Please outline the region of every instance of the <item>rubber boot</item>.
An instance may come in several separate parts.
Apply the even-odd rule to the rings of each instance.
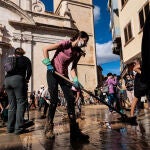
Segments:
[[[54,125],[55,124],[51,123],[47,122],[45,126],[44,133],[47,139],[54,139],[55,137],[55,135],[53,131]]]
[[[89,136],[81,132],[81,130],[79,128],[78,123],[73,123],[75,124],[70,123],[70,140],[73,141],[87,141],[89,138]]]

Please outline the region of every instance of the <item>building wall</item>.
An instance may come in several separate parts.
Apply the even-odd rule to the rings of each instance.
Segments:
[[[121,54],[121,41],[120,32],[119,17],[118,4],[118,0],[108,0],[108,7],[110,14],[110,29],[112,33],[112,53],[120,56],[120,59],[122,59]]]
[[[130,61],[132,61],[134,57],[140,55],[141,49],[142,32],[140,31],[139,22],[139,17],[138,13],[143,5],[148,1],[150,0],[128,0],[124,7],[122,8],[120,0],[118,0],[119,12],[120,29],[121,35],[122,48],[123,58],[124,63],[130,63]],[[125,45],[124,31],[124,27],[130,22],[131,20],[131,22],[133,37],[132,41]]]
[[[94,37],[94,27],[93,16],[93,12],[94,6],[93,8],[92,0],[61,0],[58,7],[56,10],[56,14],[61,15],[65,15],[65,10],[69,12],[70,12],[71,16],[69,17],[73,19],[75,28],[79,29],[77,30],[82,30],[87,32],[89,35],[89,41],[87,47],[84,49],[86,53],[86,56],[81,58],[80,62],[79,60],[78,71],[79,80],[80,78],[84,79],[84,80],[82,80],[84,86],[87,87],[92,90],[93,89],[93,85],[95,86],[98,84],[96,58],[95,40]],[[81,76],[87,76],[90,81],[91,84],[87,84],[85,80],[83,77]],[[87,74],[87,71],[84,71],[86,67],[87,68],[92,72]],[[54,6],[56,7],[58,3],[59,2],[54,1]],[[91,77],[91,73],[93,74]]]
[[[29,84],[29,91],[36,90],[40,87],[41,84],[47,86],[46,77],[46,68],[41,62],[43,58],[42,48],[48,44],[57,42],[63,39],[68,39],[77,32],[77,30],[84,30],[90,35],[90,39],[87,48],[85,48],[86,52],[86,57],[81,58],[78,67],[78,71],[79,79],[86,89],[92,90],[96,87],[97,83],[96,61],[95,52],[94,30],[93,19],[93,7],[91,1],[83,1],[89,3],[84,5],[83,2],[78,5],[74,4],[78,1],[69,1],[68,5],[70,8],[72,14],[72,18],[69,16],[60,16],[53,13],[45,12],[43,4],[38,0],[33,0],[29,2],[30,1],[21,1],[0,1],[0,23],[3,27],[7,34],[2,33],[2,37],[7,39],[4,41],[1,37],[0,46],[1,51],[0,56],[1,67],[3,64],[5,59],[9,52],[13,52],[14,48],[18,47],[22,47],[26,51],[26,55],[30,58],[32,62],[33,74],[31,80]],[[4,70],[2,69],[0,80],[0,84],[3,84],[4,78]],[[23,9],[22,5],[26,2],[27,7]],[[79,11],[79,15],[77,15],[77,10],[78,10],[82,10],[82,13]],[[49,53],[52,58],[54,51]],[[28,8],[32,8],[32,11],[25,11],[30,9]],[[86,14],[84,18],[83,14]],[[75,19],[75,23],[73,22]]]
[[[84,30],[85,31],[89,34],[89,41],[87,47],[84,49],[86,53],[86,56],[82,58],[79,62],[78,69],[78,76],[81,78],[85,77],[88,78],[89,82],[87,84],[86,80],[82,80],[83,82],[83,86],[84,84],[86,88],[87,87],[92,90],[94,85],[96,87],[98,83],[97,78],[97,73],[96,56],[95,42],[94,35],[94,31],[93,14],[93,8],[92,1],[90,0],[85,0],[87,1],[82,1],[82,4],[69,1],[68,4],[68,6],[72,15],[72,19],[73,18],[75,22],[75,26],[80,30]],[[85,70],[86,67],[88,71]],[[92,73],[92,77],[91,75]],[[86,71],[83,71],[84,70]]]
[[[69,23],[70,26],[66,25],[65,21],[66,22],[71,22],[69,19],[57,16],[53,14],[51,14],[43,13],[43,14],[35,12],[27,12],[23,10],[18,6],[11,2],[4,2],[0,3],[0,22],[1,26],[0,45],[1,54],[0,52],[1,71],[0,80],[0,84],[1,86],[4,82],[4,78],[5,74],[3,67],[2,67],[4,63],[6,58],[8,55],[13,53],[14,49],[18,47],[22,47],[26,52],[26,56],[30,58],[32,63],[33,74],[29,84],[29,91],[36,90],[40,87],[41,84],[47,85],[46,78],[46,68],[42,63],[43,56],[42,52],[42,48],[48,44],[57,42],[63,39],[70,39],[68,38],[72,36],[71,35],[76,33],[76,29],[74,29],[71,27],[71,23]],[[52,58],[52,56],[54,54],[50,54]],[[32,14],[32,17],[29,16]]]
[[[6,56],[13,53],[11,49],[12,49],[14,48],[10,48],[8,44],[11,44],[12,42],[12,38],[14,29],[13,27],[9,25],[8,20],[12,19],[15,20],[19,21],[20,19],[20,18],[17,14],[12,12],[12,11],[2,7],[0,9],[0,18],[1,30],[1,34],[0,43],[3,43],[1,44],[0,45],[0,51],[1,49],[0,58],[1,65],[0,81],[0,85],[2,85],[4,80],[4,72],[3,65],[2,65],[5,61]],[[13,43],[14,45],[15,47],[15,43]],[[5,13],[5,18],[4,16]]]
[[[61,3],[65,1],[76,2],[81,3],[92,4],[93,0],[54,0],[53,3],[54,9],[54,13],[58,8],[60,4],[61,6]]]

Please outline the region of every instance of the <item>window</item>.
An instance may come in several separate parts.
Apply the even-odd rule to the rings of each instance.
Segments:
[[[140,29],[142,29],[144,25],[144,23],[148,14],[149,10],[149,3],[148,3],[140,10],[139,15]]]
[[[133,36],[132,32],[131,23],[130,21],[124,29],[124,34],[125,40],[125,44],[131,40]]]
[[[128,0],[121,0],[121,4],[123,8],[124,6]]]

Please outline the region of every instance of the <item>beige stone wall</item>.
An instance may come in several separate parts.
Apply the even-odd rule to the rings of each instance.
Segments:
[[[44,85],[47,86],[46,75],[47,70],[46,66],[42,63],[43,57],[43,50],[42,52],[43,47],[47,46],[49,44],[55,43],[61,40],[62,40],[61,34],[60,36],[59,34],[56,36],[52,35],[48,35],[44,34],[44,36],[41,36],[40,32],[38,33],[39,32],[35,33],[38,34],[32,39],[34,40],[36,44],[33,46],[32,53],[32,61],[33,61],[32,65],[33,71],[33,75],[32,79],[34,84],[33,85],[33,89],[37,90],[40,86],[40,85]],[[49,56],[51,60],[54,55],[55,51],[51,51],[50,53],[49,51]],[[52,40],[47,40],[47,39],[51,39]],[[56,34],[55,32],[54,34]]]
[[[54,12],[55,12],[59,5],[62,0],[53,0]]]
[[[59,6],[61,2],[65,1],[72,2],[70,1],[74,2],[78,2],[88,4],[92,4],[92,0],[53,0],[54,12],[55,12],[58,7]]]
[[[91,90],[93,90],[96,86],[98,84],[97,77],[96,57],[95,48],[94,29],[93,16],[93,9],[92,0],[61,0],[63,1],[59,1],[60,4],[61,5],[57,6],[58,3],[58,1],[54,1],[54,5],[56,6],[58,7],[56,13],[62,16],[66,15],[65,11],[66,12],[70,13],[70,16],[67,16],[75,21],[74,25],[77,29],[85,31],[88,33],[90,38],[86,48],[83,48],[84,51],[85,49],[86,55],[86,56],[79,61],[78,70],[78,76],[80,81],[81,79],[84,84],[83,85]],[[92,76],[89,76],[89,81],[93,81],[87,84],[84,79],[83,76],[85,76],[86,72],[85,68],[88,68],[89,72],[91,72]],[[82,70],[82,72],[79,71]],[[55,9],[56,11],[56,8]]]
[[[96,83],[95,85],[95,79],[96,81],[95,76],[95,74],[94,69],[95,71],[95,66],[90,66],[89,68],[89,65],[78,65],[78,73],[79,79],[81,83],[84,87],[84,88],[88,90],[93,91],[94,89],[97,85]]]
[[[33,89],[37,90],[38,88],[39,90],[40,85],[45,85],[45,86],[47,85],[46,78],[46,73],[47,69],[46,66],[43,65],[41,61],[43,60],[43,54],[42,50],[45,45],[47,45],[47,44],[39,42],[37,42],[33,49],[33,59],[32,57],[33,61],[32,65],[33,71]]]
[[[121,34],[122,46],[123,56],[123,60],[125,63],[129,63],[131,60],[131,58],[135,58],[133,57],[137,55],[141,52],[141,48],[142,32],[140,31],[139,22],[139,17],[138,13],[143,5],[150,0],[129,0],[126,5],[122,8],[121,7],[121,2],[122,1],[118,0],[119,12],[120,28]],[[131,20],[133,36],[134,37],[133,40],[126,45],[125,44],[124,32],[124,28]]]
[[[7,45],[12,43],[12,41],[11,41],[14,29],[14,28],[9,25],[8,20],[12,19],[16,20],[20,20],[20,17],[16,14],[9,10],[5,8],[0,8],[0,17],[1,31],[1,35],[0,42],[2,42],[5,44],[1,45],[0,46],[0,58],[1,56],[0,60],[1,70],[0,75],[1,73],[0,78],[0,85],[2,85],[4,81],[4,75],[5,75],[3,67],[4,61],[5,63],[5,58],[10,54],[12,54],[12,48],[7,47],[9,46]],[[5,13],[5,18],[4,16]]]
[[[20,0],[11,0],[12,2],[19,6],[19,4]]]
[[[92,4],[92,0],[83,1],[77,5],[75,0],[69,0],[68,6],[71,12],[72,18],[65,16],[59,16],[55,14],[44,12],[36,11],[39,9],[33,9],[32,12],[28,12],[13,4],[6,1],[6,7],[0,7],[0,24],[6,28],[7,34],[2,36],[2,38],[6,38],[6,40],[8,36],[8,42],[7,40],[4,47],[0,46],[2,53],[0,56],[0,61],[2,64],[5,59],[7,54],[6,49],[9,51],[6,46],[6,45],[10,44],[11,46],[10,52],[12,48],[22,47],[26,52],[26,56],[30,58],[32,62],[33,74],[29,84],[29,91],[33,90],[37,90],[41,84],[47,85],[46,78],[46,66],[43,65],[41,61],[43,60],[42,48],[48,44],[57,42],[63,39],[68,39],[75,33],[77,29],[84,30],[89,34],[90,38],[87,46],[84,50],[86,51],[86,57],[82,58],[81,59],[78,66],[78,71],[79,79],[84,86],[89,90],[93,90],[97,84],[96,60],[95,49],[94,33],[93,16],[93,10]],[[0,77],[0,84],[4,83],[3,82],[4,76],[4,70]],[[42,6],[40,1],[32,0],[33,3],[37,4],[37,6]],[[28,1],[21,1],[22,3],[26,2],[26,6],[30,6]],[[52,58],[54,54],[54,51],[49,53],[51,58]],[[19,4],[17,0],[13,2],[15,2],[18,6]],[[76,21],[74,26],[72,20]]]
[[[79,62],[78,70],[79,80],[81,77],[81,79],[85,77],[82,77],[82,74],[85,75],[87,71],[85,70],[84,72],[84,70],[86,67],[89,73],[94,75],[90,76],[89,77],[89,81],[93,81],[87,84],[86,82],[84,83],[85,87],[90,88],[88,89],[93,90],[96,86],[98,82],[97,81],[97,75],[96,60],[95,45],[94,32],[93,15],[93,11],[92,2],[90,1],[83,1],[87,4],[92,4],[90,5],[84,5],[80,3],[78,3],[78,4],[71,1],[69,1],[68,4],[68,6],[70,10],[72,17],[73,18],[75,22],[75,26],[80,30],[82,30],[86,31],[89,35],[90,38],[88,44],[86,48],[85,47],[86,54],[85,58],[82,58]],[[82,73],[80,73],[80,70],[82,70]]]

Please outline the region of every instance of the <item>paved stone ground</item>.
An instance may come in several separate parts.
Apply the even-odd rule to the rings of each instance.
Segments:
[[[44,136],[43,131],[44,125],[46,120],[39,119],[40,113],[36,110],[30,110],[30,118],[34,120],[35,125],[29,128],[29,132],[21,135],[7,134],[6,127],[0,128],[0,150],[64,150],[98,150],[96,149],[105,150],[150,150],[150,110],[145,109],[141,110],[141,111],[137,119],[138,124],[137,126],[133,126],[123,123],[119,122],[117,118],[121,116],[116,113],[109,114],[107,106],[101,105],[86,105],[88,106],[83,106],[82,111],[82,117],[77,119],[77,120],[82,131],[90,136],[89,143],[84,143],[78,142],[70,143],[69,134],[69,126],[68,121],[66,115],[66,110],[62,107],[58,107],[57,111],[55,115],[55,126],[54,130],[56,134],[55,140],[47,140]],[[128,110],[125,114],[129,114]]]

